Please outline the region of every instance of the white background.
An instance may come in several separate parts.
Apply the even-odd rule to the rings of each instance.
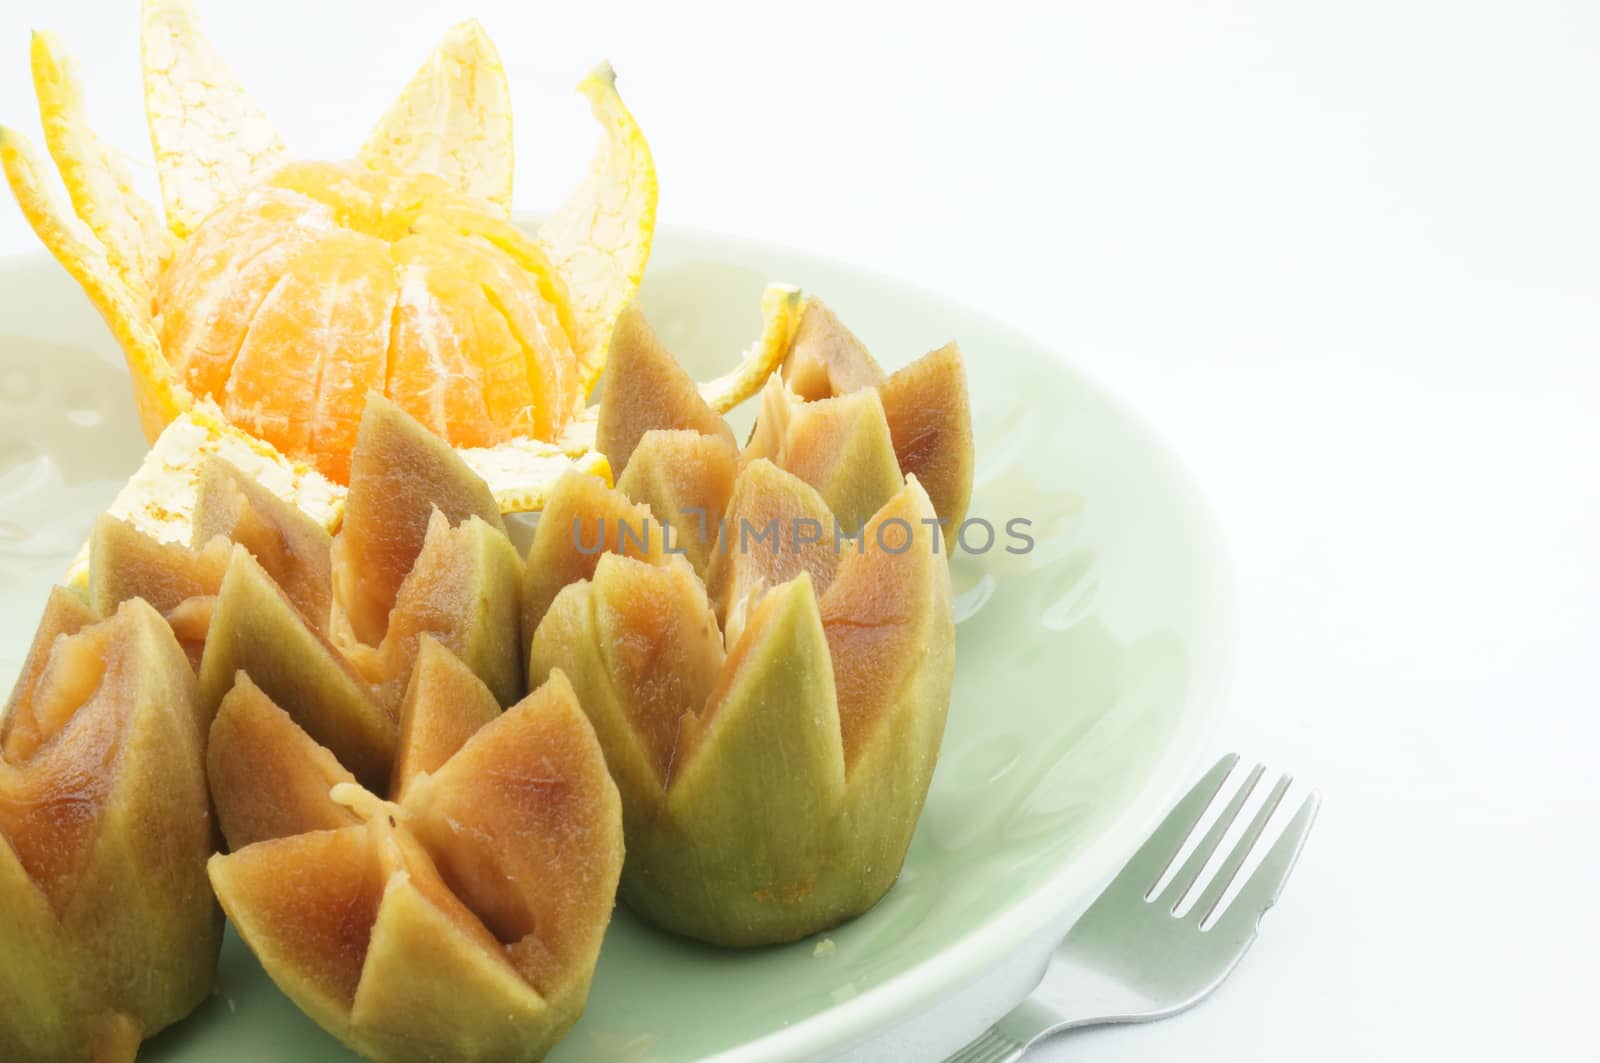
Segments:
[[[518,206],[546,209],[579,173],[594,131],[571,86],[593,59],[609,56],[657,155],[663,221],[749,234],[881,268],[993,313],[1058,348],[1141,409],[1183,454],[1216,506],[1236,561],[1244,621],[1236,690],[1216,747],[1261,757],[1322,789],[1326,803],[1299,870],[1240,971],[1211,1002],[1169,1023],[1067,1036],[1039,1059],[1344,1060],[1355,1058],[1593,1058],[1600,859],[1596,854],[1600,602],[1600,8],[1591,3],[1184,2],[1015,6],[996,2],[892,12],[857,2],[704,6],[543,1],[203,3],[209,31],[301,155],[345,156],[448,23],[479,14],[506,56],[518,110]],[[141,159],[147,157],[138,91],[135,0],[12,2],[0,12],[0,120],[37,132],[26,70],[27,29],[59,29],[81,60],[100,131]],[[18,213],[0,202],[0,253],[35,246]]]

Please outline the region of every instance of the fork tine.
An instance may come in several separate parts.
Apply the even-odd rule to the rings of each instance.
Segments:
[[[1314,792],[1306,797],[1297,812],[1261,863],[1230,904],[1212,926],[1211,932],[1235,937],[1248,938],[1253,936],[1261,917],[1276,901],[1294,866],[1320,806],[1320,795]]]
[[[1174,807],[1106,889],[1102,896],[1117,896],[1135,891],[1142,899],[1152,890],[1178,853],[1183,843],[1192,832],[1238,761],[1238,755],[1230,753],[1222,757],[1188,792]]]
[[[1167,898],[1171,900],[1171,909],[1175,912],[1178,906],[1195,885],[1208,862],[1220,846],[1223,839],[1264,774],[1264,766],[1258,763],[1251,770],[1242,786],[1238,789],[1202,839],[1192,851],[1182,868],[1173,878],[1162,895],[1163,904]]]
[[[1260,807],[1248,828],[1233,847],[1226,860],[1219,868],[1189,912],[1203,922],[1216,908],[1218,902],[1239,872],[1241,867],[1258,843],[1268,823],[1280,805],[1292,781],[1290,776],[1283,775]]]

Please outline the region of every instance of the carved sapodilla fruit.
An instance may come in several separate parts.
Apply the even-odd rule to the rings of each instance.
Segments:
[[[212,727],[208,757],[212,788],[231,853],[211,859],[211,881],[232,922],[278,986],[315,1021],[353,1050],[375,1060],[539,1060],[582,1012],[623,860],[620,802],[593,731],[560,674],[503,714],[481,681],[436,641],[427,639],[407,695],[396,803],[381,800],[352,781],[345,769],[244,676],[224,700]]]
[[[53,593],[0,729],[0,976],[0,1057],[9,1060],[132,1060],[141,1040],[187,1015],[210,992],[223,924],[204,875],[213,835],[203,764],[203,718],[190,665],[165,621],[148,603],[130,600],[100,622],[80,600],[60,588]]]
[[[717,944],[756,945],[797,939],[857,915],[879,900],[899,873],[937,758],[953,678],[954,636],[949,575],[927,496],[913,477],[866,524],[861,546],[848,546],[833,564],[787,556],[782,529],[774,549],[748,545],[740,560],[761,571],[735,571],[723,578],[741,589],[724,644],[712,605],[690,565],[678,556],[651,563],[611,553],[599,558],[591,579],[566,587],[553,600],[532,638],[530,676],[537,679],[559,668],[570,675],[622,794],[628,855],[620,893],[632,907],[665,928]],[[764,460],[742,472],[726,515],[729,529],[746,517],[806,508],[832,520],[813,489]]]
[[[523,688],[519,625],[521,562],[503,530],[494,499],[453,450],[380,395],[369,398],[351,465],[352,481],[343,525],[331,548],[332,605],[326,624],[313,622],[251,552],[235,548],[221,582],[199,672],[201,700],[214,710],[243,670],[263,692],[292,712],[300,725],[367,785],[382,788],[393,766],[403,697],[423,638],[435,637],[485,682],[499,705],[515,702]]]
[[[808,298],[784,357],[781,374],[766,378],[756,425],[740,454],[740,466],[763,457],[794,473],[820,491],[846,534],[852,534],[897,489],[905,475],[915,475],[926,489],[948,533],[953,534],[966,515],[973,479],[973,442],[969,402],[959,348],[950,343],[887,377],[859,342],[818,299]],[[646,503],[684,539],[686,530],[676,511],[685,492],[681,482],[664,487],[654,474],[640,474],[629,484],[628,469],[645,435],[653,430],[685,431],[725,440],[731,437],[719,414],[727,409],[708,402],[652,331],[637,308],[629,306],[620,317],[610,353],[611,365],[628,370],[600,396],[596,440],[629,498]]]
[[[763,389],[757,422],[741,455],[741,463],[767,458],[817,489],[846,534],[855,534],[878,507],[898,490],[903,479],[886,415],[877,391],[868,389],[812,402],[798,401],[775,374]]]
[[[648,430],[641,438],[616,486],[631,501],[647,507],[667,534],[673,551],[681,551],[702,578],[711,564],[717,525],[726,508],[738,469],[738,452],[729,439],[719,434],[709,435],[689,430]]]
[[[791,407],[795,398],[810,403],[875,389],[879,394],[901,471],[921,480],[938,513],[953,534],[964,520],[971,496],[974,465],[970,404],[960,351],[954,342],[938,349],[887,377],[865,348],[818,298],[810,297],[781,370]],[[814,450],[827,444],[826,439],[806,438],[805,432],[788,444]],[[771,457],[782,440],[776,437],[764,448],[751,455]],[[763,418],[769,416],[769,406],[786,395],[763,395]],[[811,475],[801,471],[801,476],[822,487]],[[806,431],[825,430],[820,425]]]
[[[216,600],[236,544],[248,550],[294,606],[322,630],[328,625],[331,593],[331,539],[324,529],[300,510],[271,493],[221,458],[209,457],[201,466],[190,544],[163,542],[106,513],[97,518],[90,538],[87,601],[98,615],[109,616],[121,602],[141,597],[165,616],[195,668],[199,667]]]
[[[551,602],[566,585],[590,577],[603,552],[616,551],[657,563],[666,556],[659,525],[647,507],[630,502],[625,496],[593,478],[570,472],[558,480],[540,517],[525,562],[521,595],[523,647],[527,646]]]

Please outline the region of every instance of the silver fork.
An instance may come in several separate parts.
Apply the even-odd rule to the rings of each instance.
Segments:
[[[1231,754],[1222,758],[1184,797],[1079,920],[1057,948],[1037,987],[1020,1005],[946,1063],[1011,1063],[1041,1040],[1063,1030],[1090,1025],[1148,1021],[1171,1016],[1199,1002],[1226,978],[1255,938],[1260,917],[1275,902],[1294,865],[1318,809],[1319,795],[1311,792],[1230,904],[1217,915],[1218,906],[1282,801],[1291,781],[1286,775],[1278,781],[1233,849],[1184,917],[1174,915],[1179,903],[1189,894],[1265,773],[1257,764],[1160,895],[1155,892],[1225,785],[1239,757]]]

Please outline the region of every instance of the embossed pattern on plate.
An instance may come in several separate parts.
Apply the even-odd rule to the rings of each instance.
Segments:
[[[744,1059],[809,1058],[847,1046],[913,1016],[1080,909],[1196,764],[1218,704],[1232,648],[1233,616],[1227,566],[1206,508],[1176,462],[1140,423],[1049,350],[946,299],[853,267],[741,240],[669,228],[661,231],[642,301],[667,343],[702,377],[721,371],[759,332],[758,296],[767,279],[790,281],[823,296],[890,370],[954,337],[966,355],[975,411],[979,468],[972,512],[1000,529],[995,548],[953,561],[960,639],[956,687],[941,764],[900,882],[877,908],[845,927],[791,947],[722,952],[662,935],[620,910],[606,942],[587,1013],[552,1060],[691,1060],[727,1052]],[[54,263],[37,255],[0,262],[0,682],[14,675],[50,583],[61,575],[89,525],[138,462],[144,447],[115,348],[85,300]],[[245,950],[229,936],[216,998],[141,1054],[146,1060],[316,1060],[348,1057],[277,992]],[[1024,556],[1005,552],[1004,524],[1014,516],[1029,519],[1036,547]],[[749,404],[734,417],[737,430],[749,427]]]

